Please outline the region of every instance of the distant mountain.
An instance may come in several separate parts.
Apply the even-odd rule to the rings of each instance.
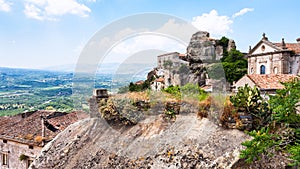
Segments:
[[[97,68],[97,74],[116,74],[114,73],[121,74],[135,74],[139,72],[144,71],[143,69],[147,69],[148,70],[156,66],[155,64],[151,63],[147,64],[143,63],[103,63],[99,65],[82,65],[79,67],[76,65],[68,64],[70,65],[61,65],[49,67],[41,68],[44,70],[50,71],[67,72],[75,72],[73,71],[82,72],[94,72],[93,68]]]
[[[53,71],[64,72],[73,72],[75,68],[75,65],[73,64],[68,64],[66,65],[61,65],[46,67],[40,68],[43,70]]]

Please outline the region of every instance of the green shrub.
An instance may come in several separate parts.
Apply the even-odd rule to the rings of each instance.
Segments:
[[[248,132],[249,135],[253,137],[253,139],[248,141],[243,142],[242,145],[246,147],[246,149],[241,151],[240,156],[241,158],[245,158],[247,163],[251,163],[252,162],[260,159],[260,155],[262,154],[273,155],[269,153],[268,154],[268,150],[274,147],[279,145],[280,141],[276,141],[276,135],[270,133],[268,128],[262,128],[258,131],[254,130],[250,132]]]
[[[253,120],[253,124],[254,128],[259,129],[262,127],[267,126],[270,121],[270,118],[271,114],[268,108],[268,104],[264,101],[260,94],[259,88],[255,87],[253,88],[249,87],[247,84],[243,87],[238,88],[238,91],[236,95],[230,97],[230,100],[233,105],[237,110],[237,112],[244,112],[252,116]]]

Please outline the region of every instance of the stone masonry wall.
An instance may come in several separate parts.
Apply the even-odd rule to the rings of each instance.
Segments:
[[[43,147],[34,146],[30,146],[29,148],[29,145],[20,143],[14,141],[2,139],[0,139],[0,151],[1,155],[0,162],[0,168],[3,169],[9,169],[7,168],[14,169],[27,169],[29,160],[33,160],[40,152],[42,148]],[[7,165],[3,165],[3,154],[6,154],[7,156]],[[27,159],[20,161],[20,159],[19,159],[22,154],[28,157]]]

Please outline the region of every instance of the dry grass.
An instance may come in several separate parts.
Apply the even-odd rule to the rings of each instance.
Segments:
[[[23,138],[27,140],[32,140],[33,139],[33,135],[32,134],[28,134]]]
[[[43,143],[41,142],[45,140],[45,138],[41,136],[36,136],[34,139],[34,141],[38,143]]]
[[[212,97],[210,96],[208,97],[204,100],[200,102],[199,103],[199,110],[197,114],[198,117],[201,118],[206,118],[208,116],[209,110],[212,104]]]
[[[227,126],[228,119],[231,119],[229,118],[236,120],[234,121],[238,120],[238,116],[237,116],[235,108],[231,102],[230,102],[229,98],[230,97],[226,98],[226,100],[224,104],[224,110],[220,118],[220,121],[223,126]]]

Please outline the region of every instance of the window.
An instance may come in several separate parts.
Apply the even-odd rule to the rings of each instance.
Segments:
[[[7,140],[3,140],[3,143],[7,143]]]
[[[6,154],[2,154],[2,165],[8,165],[8,155]]]
[[[33,149],[33,146],[31,145],[28,146],[29,149]]]
[[[273,69],[274,74],[278,74],[278,68],[276,67],[274,67],[274,71]]]
[[[265,66],[263,65],[261,65],[260,70],[260,74],[265,74]]]
[[[264,51],[265,51],[265,47],[266,46],[262,45],[261,50]]]
[[[250,71],[251,74],[255,73],[254,72],[254,68],[252,67]]]

